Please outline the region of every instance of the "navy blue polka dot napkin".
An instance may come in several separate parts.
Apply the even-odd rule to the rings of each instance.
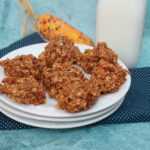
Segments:
[[[132,81],[130,89],[126,96],[124,101],[120,108],[114,113],[110,116],[103,120],[92,125],[107,124],[127,123],[144,122],[150,121],[150,68],[148,67],[146,68],[140,68],[130,69],[130,71],[132,75]],[[0,51],[0,57],[1,57],[10,52],[21,47],[33,44],[42,43],[44,42],[37,33],[34,33],[20,40],[1,50]],[[17,122],[9,118],[0,112],[0,129],[22,129],[33,128],[33,127]]]

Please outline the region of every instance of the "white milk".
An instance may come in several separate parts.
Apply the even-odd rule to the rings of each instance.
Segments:
[[[119,57],[129,68],[137,66],[136,65],[139,57],[141,46],[143,32],[145,15],[146,4],[146,0],[99,0],[98,3],[97,9],[96,26],[96,43],[99,41],[103,41],[107,43],[109,47],[116,51],[118,53]]]

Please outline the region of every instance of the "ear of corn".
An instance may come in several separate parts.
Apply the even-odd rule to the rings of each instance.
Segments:
[[[94,46],[94,45],[92,41],[89,37],[73,27],[62,20],[51,14],[44,14],[38,17],[36,24],[36,29],[42,36],[44,38],[47,40],[50,40],[51,37],[61,35],[59,36],[64,36],[76,43],[87,45],[89,45]]]

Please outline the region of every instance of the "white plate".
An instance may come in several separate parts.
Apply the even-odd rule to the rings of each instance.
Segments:
[[[0,101],[0,107],[6,110],[7,110],[12,113],[21,117],[23,117],[36,120],[47,121],[65,122],[68,122],[81,121],[93,118],[104,114],[112,110],[118,106],[123,102],[124,98],[122,99],[116,104],[111,107],[106,109],[102,111],[87,115],[77,117],[69,118],[54,118],[41,116],[33,115],[32,114],[23,112],[19,110],[15,109],[12,107],[11,107],[8,105]]]
[[[92,124],[102,120],[107,117],[111,115],[113,113],[119,108],[121,104],[119,105],[112,110],[102,115],[89,119],[83,121],[69,122],[57,122],[49,121],[45,121],[30,119],[23,117],[21,117],[10,112],[9,111],[2,108],[0,108],[0,111],[7,116],[11,118],[12,118],[12,119],[25,124],[28,125],[36,127],[46,128],[55,129],[63,129],[74,128],[83,126]]]
[[[127,75],[127,79],[126,81],[117,92],[110,94],[100,96],[99,99],[95,105],[90,109],[84,112],[74,113],[68,113],[62,110],[57,109],[56,106],[57,102],[55,99],[49,98],[47,95],[47,100],[46,104],[36,106],[30,105],[20,104],[7,97],[6,95],[0,95],[0,100],[7,104],[8,105],[18,110],[19,110],[36,115],[42,116],[53,117],[74,117],[86,115],[107,109],[107,108],[112,106],[121,100],[126,94],[129,89],[131,83],[131,79],[130,75]],[[41,43],[43,44],[38,44],[32,45],[18,49],[4,56],[2,59],[3,60],[7,58],[13,58],[18,55],[27,54],[32,54],[35,56],[37,56],[43,51],[45,46],[46,46],[46,43]],[[76,44],[82,52],[85,50],[83,49],[89,49],[93,47],[77,44]],[[3,67],[0,67],[0,81],[5,77],[4,70],[3,72]],[[127,69],[125,65],[120,61],[118,61],[121,66],[126,69]]]

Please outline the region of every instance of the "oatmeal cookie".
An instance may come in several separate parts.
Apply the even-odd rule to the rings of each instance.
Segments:
[[[71,64],[66,63],[64,64],[56,64],[51,68],[45,68],[43,71],[43,76],[42,80],[44,85],[48,91],[50,97],[53,97],[57,99],[58,101],[58,105],[57,105],[59,109],[63,109],[68,112],[77,112],[82,110],[86,110],[90,108],[96,101],[98,97],[100,94],[98,87],[94,84],[88,79],[84,77],[84,75],[80,69],[75,66]]]
[[[43,91],[43,86],[39,84],[37,80],[31,76],[27,77],[20,77],[14,78],[16,77],[10,77],[3,79],[4,87],[4,91],[6,95],[7,95],[15,101],[19,102],[20,103],[27,104],[31,104],[35,105],[44,104],[46,103],[46,94],[44,90]]]
[[[48,67],[53,67],[51,66],[55,63],[72,63],[76,62],[76,59],[80,53],[79,49],[76,47],[75,47],[73,42],[65,37],[54,37],[54,39],[53,37],[45,48],[45,51],[40,54],[39,57],[40,60],[42,64]]]
[[[107,93],[111,93],[117,91],[126,80],[126,75],[130,73],[129,72],[121,67],[119,64],[115,64],[115,65],[110,63],[103,59],[102,58],[99,62],[99,66],[98,64],[97,66],[93,68],[91,78],[92,82],[94,82],[99,88],[101,93],[105,94]]]
[[[56,99],[58,99],[58,103],[57,105],[59,109],[62,109],[68,112],[78,112],[83,110],[85,111],[92,107],[95,103],[100,95],[99,89],[91,82],[90,84],[90,81],[88,79],[84,81],[82,80],[75,80],[69,79],[71,80],[67,80],[62,86],[62,89],[60,90],[58,96],[57,94]]]
[[[0,84],[0,94],[4,93],[4,89],[2,84]]]
[[[84,76],[84,75],[81,70],[73,65],[68,63],[60,64],[56,64],[58,63],[54,64],[52,68],[45,68],[43,69],[42,80],[43,85],[45,86],[49,93],[50,97],[54,97],[55,98],[58,93],[58,92],[62,87],[62,86],[66,81],[71,79],[74,80],[83,80],[83,81],[87,79]]]
[[[102,42],[103,43],[98,43],[96,48],[95,46],[92,50],[88,49],[90,50],[86,49],[84,53],[79,55],[77,62],[77,64],[81,66],[84,70],[85,72],[90,73],[91,73],[93,68],[97,66],[100,60],[103,59],[107,61],[112,64],[116,64],[118,59],[118,55],[112,50],[108,48],[106,43]]]
[[[31,54],[27,55],[23,55],[14,57],[16,58],[11,59],[7,59],[3,61],[0,61],[0,65],[4,67],[4,71],[7,76],[12,77],[27,77],[31,75],[37,79],[38,80],[40,80],[41,76],[41,72],[42,72],[41,66],[39,60]]]

